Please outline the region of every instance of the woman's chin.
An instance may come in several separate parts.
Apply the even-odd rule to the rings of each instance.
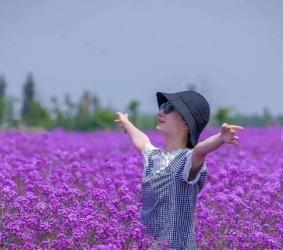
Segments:
[[[157,123],[155,127],[156,130],[162,131],[162,124],[161,123]]]

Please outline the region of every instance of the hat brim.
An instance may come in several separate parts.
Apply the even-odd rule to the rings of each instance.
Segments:
[[[171,102],[171,103],[178,112],[182,115],[184,119],[187,123],[189,128],[188,144],[189,146],[189,142],[193,147],[197,144],[199,135],[198,134],[197,126],[194,118],[189,108],[185,104],[182,99],[178,94],[173,93],[157,92],[156,95],[159,108],[160,108],[161,104],[167,101],[167,100]]]

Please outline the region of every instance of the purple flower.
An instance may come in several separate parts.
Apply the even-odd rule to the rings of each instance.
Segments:
[[[128,249],[149,249],[155,241],[145,231],[144,225],[140,221],[140,209],[142,204],[140,192],[142,176],[143,159],[120,132],[100,131],[85,133],[64,131],[63,129],[56,129],[49,132],[33,133],[14,131],[1,132],[0,185],[0,248],[16,249]],[[240,146],[224,145],[218,150],[207,156],[208,178],[202,190],[198,195],[198,202],[195,212],[195,234],[198,247],[204,249],[282,249],[283,207],[283,156],[281,136],[282,128],[274,126],[262,128],[246,128],[241,134]],[[157,131],[147,131],[154,145],[162,145],[163,139]],[[211,128],[201,134],[201,140],[219,130]]]

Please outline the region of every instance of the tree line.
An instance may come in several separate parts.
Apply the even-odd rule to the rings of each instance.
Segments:
[[[51,107],[45,106],[38,98],[36,91],[36,86],[32,73],[27,75],[22,87],[22,96],[19,100],[12,96],[7,96],[6,91],[8,86],[4,76],[0,76],[0,124],[1,128],[14,128],[51,129],[57,127],[61,127],[68,130],[76,130],[87,131],[99,129],[104,130],[109,130],[118,129],[114,120],[116,116],[116,111],[109,107],[102,106],[98,95],[85,91],[78,102],[74,102],[69,94],[66,94],[63,99],[63,107],[59,105],[59,99],[55,96],[50,97]],[[262,126],[274,123],[278,123],[283,124],[283,114],[274,118],[266,107],[261,114],[250,115],[236,114],[231,115],[231,108],[225,107],[220,107],[211,117],[209,124],[211,126],[218,126],[225,122],[237,124],[245,126]],[[131,121],[140,128],[145,129],[154,129],[156,122],[156,114],[144,114],[140,112],[140,104],[138,100],[131,100],[127,106],[127,112]],[[20,101],[20,111],[16,112],[15,107],[17,101]],[[187,90],[192,90],[196,86],[190,86]]]
[[[35,82],[32,74],[31,73],[27,75],[22,87],[22,95],[19,99],[12,96],[8,96],[6,92],[8,85],[4,76],[0,76],[0,124],[1,128],[21,128],[44,129],[51,129],[57,127],[62,127],[68,130],[79,130],[86,131],[98,129],[108,130],[117,129],[117,125],[114,121],[116,117],[117,110],[113,110],[112,108],[103,106],[98,96],[88,91],[84,91],[79,101],[75,102],[69,94],[65,94],[63,98],[63,105],[60,105],[59,99],[55,96],[51,96],[49,108],[39,100]],[[141,114],[139,111],[140,105],[139,101],[135,100],[131,100],[127,106],[127,111],[129,115],[129,119],[143,128],[150,128],[154,126],[154,122],[155,116]],[[20,107],[17,113],[16,104],[20,104]]]

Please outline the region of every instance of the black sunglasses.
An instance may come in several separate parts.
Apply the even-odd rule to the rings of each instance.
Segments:
[[[174,107],[169,101],[164,103],[163,103],[159,106],[161,107],[159,108],[164,110],[164,113],[168,114],[169,113],[174,109]]]

